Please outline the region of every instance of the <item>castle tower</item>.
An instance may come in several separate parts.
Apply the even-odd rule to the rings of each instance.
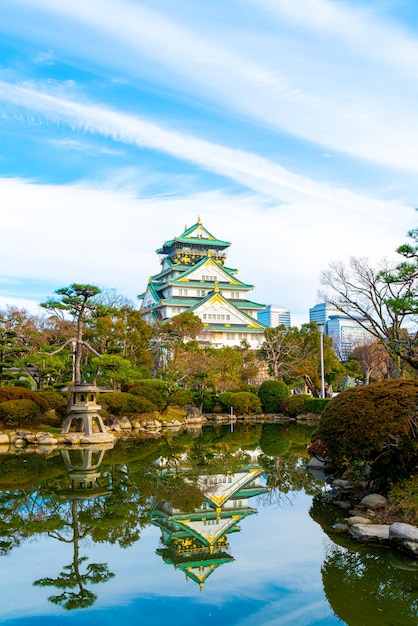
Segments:
[[[168,320],[175,316],[187,311],[192,312],[201,319],[205,329],[204,336],[199,338],[202,345],[206,343],[216,347],[240,345],[241,341],[246,340],[252,349],[260,348],[266,326],[257,320],[257,313],[265,308],[265,305],[254,302],[247,298],[247,293],[253,289],[253,285],[242,282],[237,276],[238,269],[229,268],[225,265],[227,253],[230,243],[216,238],[204,227],[199,217],[197,223],[187,229],[179,236],[165,242],[157,251],[160,257],[161,269],[159,273],[150,277],[146,291],[137,297],[142,300],[141,312],[144,319],[151,325],[158,321]]]

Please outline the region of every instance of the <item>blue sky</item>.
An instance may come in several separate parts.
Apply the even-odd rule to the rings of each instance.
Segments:
[[[368,257],[372,265],[393,254],[417,221],[414,207],[418,205],[418,10],[411,0],[362,1],[307,0],[59,0],[0,0],[0,196],[1,200],[0,307],[11,304],[32,309],[59,288],[76,281],[114,289],[133,300],[159,268],[156,248],[200,219],[215,236],[232,242],[227,265],[239,269],[239,278],[256,286],[252,296],[258,302],[281,304],[290,308],[294,325],[308,321],[308,309],[317,302],[320,274],[333,261],[345,261],[351,256]]]

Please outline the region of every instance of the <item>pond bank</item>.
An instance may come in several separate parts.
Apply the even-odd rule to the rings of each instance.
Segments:
[[[406,523],[400,519],[394,520],[389,523],[381,523],[386,517],[385,513],[388,502],[386,498],[379,494],[365,492],[364,488],[360,488],[345,479],[336,479],[328,478],[324,473],[324,480],[329,486],[322,496],[322,502],[336,506],[341,510],[348,513],[343,522],[336,522],[332,527],[333,531],[339,533],[347,533],[361,543],[386,545],[401,551],[414,559],[418,559],[418,527]],[[325,464],[313,458],[308,464],[308,468],[317,473],[323,469]]]

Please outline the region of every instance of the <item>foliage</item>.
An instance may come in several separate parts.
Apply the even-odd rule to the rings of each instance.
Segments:
[[[310,397],[306,399],[306,409],[307,413],[322,414],[326,409],[330,401],[330,398],[314,398]]]
[[[45,412],[48,408],[48,402],[37,392],[20,387],[10,386],[5,387],[0,387],[0,402],[11,400],[22,400],[20,399],[30,400],[37,404],[41,412]]]
[[[38,396],[42,398],[46,401],[48,405],[48,409],[55,409],[59,413],[60,413],[67,408],[68,402],[68,394],[63,394],[53,390],[41,390],[37,392]]]
[[[395,481],[412,473],[418,461],[418,434],[416,409],[418,401],[418,381],[407,381],[400,378],[345,390],[330,401],[328,406],[321,418],[318,430],[318,436],[323,443],[327,453],[339,467],[353,467],[359,463],[369,467],[372,476],[386,483],[391,480]]]
[[[230,410],[232,406],[232,398],[234,394],[234,392],[226,391],[227,392],[220,393],[218,399],[221,404],[222,408],[226,411],[230,411]]]
[[[231,404],[234,410],[237,415],[249,415],[258,414],[262,412],[262,408],[260,400],[258,396],[250,392],[239,392],[233,394],[231,400]]]
[[[38,423],[41,413],[40,407],[33,400],[27,399],[20,399],[18,400],[8,400],[0,403],[0,421],[7,427],[33,426]]]
[[[289,388],[284,382],[275,380],[267,380],[262,383],[259,389],[258,393],[264,413],[280,413],[283,400],[289,396]]]
[[[59,315],[61,313],[65,311],[72,317],[77,329],[76,336],[66,342],[67,343],[75,342],[74,376],[74,384],[81,384],[81,365],[84,347],[96,354],[96,356],[100,356],[88,343],[83,340],[83,332],[87,319],[93,316],[98,316],[105,313],[105,307],[99,303],[94,302],[94,297],[100,294],[100,289],[94,285],[73,283],[68,287],[58,289],[55,293],[59,295],[61,299],[49,299],[41,304],[42,307]]]
[[[307,412],[307,401],[311,397],[307,394],[293,394],[288,397],[284,400],[282,404],[282,408],[283,412],[291,417],[296,417],[297,415],[306,414]]]
[[[192,390],[192,395],[193,401],[195,405],[200,407],[200,410],[204,413],[212,413],[218,400],[217,392],[209,390]]]
[[[418,526],[418,473],[410,478],[406,479],[391,487],[388,497],[388,507],[386,508],[386,512],[391,515],[399,515],[405,523],[407,523]]]
[[[418,229],[413,229],[408,234],[415,243],[401,245],[396,251],[405,258],[402,262],[393,267],[387,261],[381,262],[380,267],[374,268],[369,264],[367,259],[352,257],[347,267],[342,263],[332,263],[329,270],[322,273],[321,281],[329,290],[320,294],[321,299],[333,305],[368,331],[386,350],[394,359],[399,358],[416,370],[418,369],[418,332],[416,327],[411,330],[408,326],[411,317],[418,313]]]
[[[100,394],[100,401],[104,408],[117,416],[120,416],[127,413],[145,413],[157,411],[158,407],[153,403],[144,397],[125,392],[110,392],[112,393]]]
[[[163,394],[164,386],[160,390],[157,386],[153,386],[144,384],[137,384],[129,388],[129,392],[133,395],[140,396],[148,400],[154,404],[160,410],[164,405]]]

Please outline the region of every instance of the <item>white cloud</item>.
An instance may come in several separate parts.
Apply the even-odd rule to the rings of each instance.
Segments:
[[[39,185],[17,179],[2,179],[0,183],[0,195],[7,200],[8,210],[3,220],[4,232],[8,233],[0,249],[0,267],[7,268],[6,279],[41,281],[48,277],[48,283],[61,287],[73,282],[92,283],[117,290],[132,300],[144,290],[150,275],[159,272],[159,262],[155,251],[165,240],[181,233],[185,225],[191,226],[200,214],[204,224],[216,236],[232,242],[227,263],[238,269],[240,278],[256,285],[252,297],[263,303],[279,302],[292,309],[294,325],[308,320],[308,307],[315,305],[319,279],[319,269],[325,269],[330,261],[344,258],[350,254],[377,259],[389,254],[403,240],[408,226],[398,222],[395,211],[379,220],[365,213],[361,221],[348,211],[337,217],[331,206],[324,208],[320,200],[316,204],[294,200],[281,205],[256,194],[232,195],[220,192],[160,197],[142,197],[105,185]]]
[[[413,130],[418,124],[415,102],[417,98],[418,42],[400,28],[386,23],[376,10],[323,0],[259,1],[258,5],[270,7],[282,18],[274,26],[257,13],[254,26],[238,18],[226,27],[222,20],[222,11],[216,2],[207,22],[194,19],[201,5],[189,5],[189,16],[184,9],[179,15],[175,4],[162,4],[165,13],[128,0],[92,0],[88,3],[79,1],[55,3],[50,0],[31,0],[30,5],[41,9],[60,26],[67,20],[73,32],[89,31],[88,46],[83,35],[76,51],[70,37],[62,43],[66,54],[79,55],[126,75],[158,82],[158,88],[167,87],[191,95],[196,101],[210,102],[268,126],[367,161],[417,171],[418,147]]]

